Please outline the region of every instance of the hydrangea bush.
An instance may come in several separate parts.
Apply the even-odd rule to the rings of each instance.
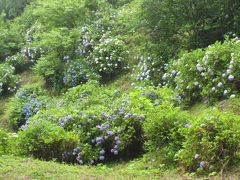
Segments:
[[[15,72],[15,67],[6,63],[2,64],[0,64],[0,95],[3,94],[8,93],[15,92],[17,88],[19,80],[20,80],[19,75],[17,75],[13,72]]]
[[[21,127],[25,128],[24,126],[27,122],[28,124],[28,119],[38,112],[40,109],[45,108],[48,101],[48,97],[44,96],[44,92],[40,86],[36,84],[31,84],[33,85],[26,85],[17,91],[16,95],[12,98],[10,104],[9,108],[10,107],[7,111],[7,114],[10,120],[12,127],[16,130]]]
[[[136,73],[133,74],[134,77],[136,81],[144,82],[148,84],[161,85],[161,80],[160,82],[159,76],[162,76],[164,71],[163,72],[164,67],[163,63],[158,59],[156,57],[150,56],[136,56],[135,59],[138,63],[139,64],[135,67]]]
[[[74,87],[78,85],[86,83],[90,81],[97,81],[101,78],[100,77],[97,73],[95,73],[93,69],[90,69],[90,66],[82,59],[78,59],[80,60],[71,61],[68,63],[67,64],[68,68],[65,69],[63,81],[66,87]]]
[[[183,143],[183,147],[176,155],[179,162],[179,166],[190,172],[207,173],[217,172],[221,170],[225,170],[233,165],[235,165],[239,159],[239,152],[240,120],[239,116],[235,116],[231,114],[224,114],[216,110],[215,110],[210,114],[204,114],[196,119],[193,120],[189,119],[188,123],[180,129],[181,135],[185,137],[185,141]]]
[[[121,71],[125,68],[126,68],[128,54],[127,47],[124,42],[119,39],[116,36],[115,38],[109,37],[102,37],[100,40],[101,44],[100,42],[94,49],[90,60],[90,64],[93,66],[96,71],[104,77],[105,76],[111,75],[115,75]]]
[[[22,53],[18,53],[14,55],[7,58],[6,59],[6,63],[14,67],[15,68],[15,72],[18,73],[19,73],[23,72],[26,68],[27,65],[28,67],[29,61]]]
[[[223,43],[217,42],[210,46],[205,49],[200,49],[192,51],[193,52],[183,54],[179,59],[175,61],[168,67],[168,72],[161,78],[164,80],[169,82],[169,84],[175,84],[178,91],[181,96],[188,102],[193,102],[200,99],[210,102],[226,98],[232,98],[236,97],[239,92],[240,79],[239,72],[240,68],[239,63],[239,57],[240,41],[239,37],[234,39],[228,39]]]
[[[68,151],[64,156],[67,162],[69,160],[83,164],[93,164],[119,158],[127,158],[136,156],[138,153],[143,151],[144,136],[143,129],[143,123],[148,116],[148,111],[155,109],[164,102],[169,101],[169,105],[174,106],[178,100],[172,90],[168,89],[163,89],[151,87],[143,88],[140,87],[133,90],[132,92],[124,94],[117,90],[109,89],[93,84],[85,84],[87,85],[78,86],[71,89],[60,99],[52,106],[45,110],[43,109],[36,115],[29,119],[29,124],[25,125],[27,130],[29,125],[32,125],[37,122],[43,122],[46,120],[62,128],[66,131],[75,133],[79,137],[79,141],[74,149]]]

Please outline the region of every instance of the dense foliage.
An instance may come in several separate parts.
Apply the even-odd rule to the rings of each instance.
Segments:
[[[12,92],[16,91],[19,79],[19,75],[17,75],[14,73],[15,69],[12,65],[9,65],[5,63],[4,64],[0,64],[0,94],[5,94],[9,92]]]
[[[239,159],[239,135],[240,137],[239,124],[240,120],[239,116],[234,116],[231,114],[223,114],[217,111],[210,114],[204,114],[199,118],[195,119],[194,121],[190,120],[186,126],[180,130],[182,134],[186,139],[183,144],[183,148],[178,152],[177,157],[181,166],[188,171],[209,172],[217,172],[221,170],[224,170],[231,166],[236,165]]]
[[[7,130],[1,129],[0,130],[0,156],[5,154],[9,153],[10,149],[10,141],[9,134],[5,131]]]
[[[13,96],[8,104],[4,104],[7,108],[4,118],[8,119],[11,127],[18,134],[10,135],[4,130],[0,129],[0,155],[11,153],[22,155],[30,155],[41,159],[90,165],[116,160],[132,158],[147,152],[150,160],[160,167],[171,167],[176,166],[188,172],[202,174],[219,172],[239,164],[239,116],[216,111],[196,117],[181,109],[199,101],[211,104],[224,99],[237,98],[240,92],[240,40],[238,36],[240,32],[240,3],[236,0],[107,0],[0,0],[0,96]],[[30,71],[44,79],[43,85],[35,84],[26,85],[24,80]]]
[[[48,99],[49,98],[44,96],[44,91],[37,84],[33,84],[31,85],[27,85],[18,90],[15,96],[15,97],[12,98],[10,103],[10,107],[7,111],[7,113],[10,119],[10,122],[14,130],[15,129],[16,130],[21,127],[24,128],[25,123],[28,123],[28,119],[34,115],[41,109],[45,107],[46,107],[46,101],[47,103]]]
[[[189,102],[193,102],[200,99],[204,99],[206,101],[211,102],[229,97],[232,98],[236,97],[239,92],[240,79],[239,74],[240,67],[239,64],[239,56],[240,40],[237,38],[231,40],[227,40],[223,43],[217,42],[209,47],[204,49],[200,49],[187,53],[183,54],[179,59],[170,63],[168,69],[168,73],[164,74],[162,78],[165,80],[169,79],[168,83],[176,87],[180,94],[185,100]]]
[[[142,13],[145,24],[151,34],[150,35],[156,48],[164,58],[168,58],[172,56],[180,49],[189,49],[206,47],[218,40],[223,40],[225,34],[239,35],[240,20],[239,22],[240,13],[239,15],[240,2],[235,0],[219,0],[209,1],[201,0],[197,1],[191,0],[144,0],[142,6]]]

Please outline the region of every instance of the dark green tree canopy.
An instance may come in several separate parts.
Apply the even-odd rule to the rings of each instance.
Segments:
[[[173,48],[173,51],[179,48],[192,49],[205,47],[213,43],[218,40],[223,40],[226,34],[233,35],[233,34],[240,35],[240,1],[238,0],[165,0],[144,0],[142,6],[142,16],[145,21],[145,25],[148,29],[155,44],[158,44],[160,49],[164,46],[169,47],[175,44],[176,48]]]

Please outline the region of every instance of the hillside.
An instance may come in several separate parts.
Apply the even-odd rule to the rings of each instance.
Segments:
[[[240,25],[240,2],[232,0],[199,1],[185,0],[70,0],[0,0],[0,163],[0,179],[60,179],[64,178],[75,179],[147,179],[239,179],[240,147]],[[30,170],[25,169],[31,164]]]

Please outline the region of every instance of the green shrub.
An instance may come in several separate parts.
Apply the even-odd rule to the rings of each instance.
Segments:
[[[62,161],[64,158],[65,153],[72,150],[76,145],[78,141],[78,137],[73,133],[64,131],[61,127],[54,125],[48,122],[37,122],[35,123],[30,125],[24,130],[19,132],[18,134],[19,136],[17,140],[17,145],[19,149],[19,153],[25,155],[32,155],[37,158],[48,160],[56,159],[60,161]]]
[[[23,39],[20,33],[19,32],[19,25],[15,24],[5,20],[5,15],[0,13],[0,52],[0,62],[2,62],[9,56],[11,56],[20,51],[22,45],[22,41]]]
[[[161,163],[170,165],[168,164],[176,163],[174,155],[180,150],[182,146],[182,142],[185,140],[183,135],[179,134],[179,129],[187,123],[192,117],[185,112],[181,111],[177,108],[173,107],[169,102],[163,102],[162,104],[151,110],[147,111],[147,117],[143,124],[144,134],[146,136],[146,140],[145,145],[147,150],[151,152],[157,152],[155,151],[161,152]]]
[[[62,86],[63,82],[63,76],[64,64],[59,58],[56,54],[50,54],[40,58],[34,66],[34,71],[45,79],[47,84],[57,90],[59,90]]]
[[[5,154],[9,152],[10,151],[9,147],[10,149],[10,144],[9,135],[4,129],[0,129],[0,156]]]
[[[10,120],[10,124],[12,125],[13,129],[17,130],[19,128],[23,125],[25,125],[29,118],[33,116],[35,114],[41,109],[45,107],[48,100],[48,98],[44,96],[44,92],[40,86],[36,84],[31,84],[33,85],[26,85],[17,91],[16,95],[12,98],[10,102],[9,109],[7,110],[7,114]]]
[[[69,105],[75,105],[79,107],[77,108],[83,110],[95,105],[102,105],[106,106],[111,105],[114,100],[121,96],[121,95],[120,91],[112,89],[113,88],[107,88],[98,84],[93,82],[90,82],[85,84],[77,86],[78,87],[71,88],[64,94],[63,99],[61,102],[64,106]]]
[[[240,120],[239,116],[235,116],[231,114],[226,114],[216,111],[212,113],[207,115],[205,114],[193,121],[191,120],[179,131],[181,135],[185,137],[185,141],[183,144],[183,148],[177,153],[177,157],[179,161],[179,166],[186,170],[191,172],[206,173],[217,172],[221,170],[224,170],[234,165],[239,161],[240,129],[239,131],[240,124]]]
[[[186,102],[193,102],[197,100],[204,100],[210,103],[219,100],[226,98],[234,98],[239,92],[240,79],[239,72],[240,68],[239,64],[240,48],[240,40],[237,38],[231,40],[227,40],[223,43],[217,42],[214,44],[203,50],[199,49],[189,53],[183,54],[177,61],[173,61],[173,63],[168,70],[168,73],[163,76],[163,79],[170,79],[170,84],[176,84],[176,88],[180,94],[184,98]]]
[[[17,87],[17,84],[19,80],[20,80],[19,75],[15,75],[14,73],[15,69],[12,65],[9,65],[6,63],[2,64],[0,64],[0,95],[5,94],[16,91]]]

